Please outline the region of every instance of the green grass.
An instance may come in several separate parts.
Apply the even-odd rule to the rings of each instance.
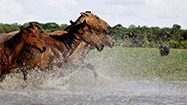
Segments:
[[[102,52],[99,52],[95,50],[91,51],[87,57],[86,60],[91,63],[95,65],[97,69],[101,68],[106,70],[112,74],[124,77],[127,79],[136,80],[142,79],[146,79],[153,80],[158,79],[166,81],[187,81],[187,49],[171,49],[169,55],[167,56],[160,56],[159,49],[153,48],[130,48],[118,47],[110,48],[106,47]]]

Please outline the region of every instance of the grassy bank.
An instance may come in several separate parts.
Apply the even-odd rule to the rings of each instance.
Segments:
[[[153,80],[158,79],[166,81],[187,81],[187,50],[185,49],[171,49],[169,55],[167,56],[160,56],[159,49],[153,48],[131,48],[115,47],[113,48],[106,48],[101,52],[94,50],[90,52],[86,59],[89,62],[95,65],[97,70],[98,69],[102,69],[113,75],[125,77],[127,79],[135,80],[140,79],[146,79]]]

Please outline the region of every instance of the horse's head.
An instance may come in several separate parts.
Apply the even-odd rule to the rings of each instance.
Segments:
[[[20,27],[20,32],[24,38],[25,42],[25,44],[36,48],[39,49],[39,50],[41,53],[45,51],[46,49],[45,45],[44,45],[38,37],[38,34],[33,33],[32,31],[23,27]]]
[[[82,23],[85,19],[87,23],[87,24],[91,26],[91,28],[95,31],[96,30],[108,33],[110,33],[111,29],[110,25],[102,19],[100,18],[96,15],[92,13],[87,11],[88,12],[81,12],[81,16],[79,17],[75,23],[76,24]]]
[[[103,43],[100,39],[96,34],[87,23],[86,20],[82,23],[78,25],[80,26],[77,28],[80,28],[78,32],[78,33],[82,35],[82,39],[86,42],[92,46],[96,47],[98,51],[102,51],[104,47],[104,44]]]
[[[39,38],[49,37],[49,34],[42,29],[39,25],[34,25],[33,23],[29,23],[29,25],[30,26],[26,27],[33,31],[36,35],[38,35]]]
[[[103,20],[96,15],[92,14],[93,13],[86,11],[88,12],[82,12],[80,17],[78,18],[76,22],[71,22],[73,21],[69,22],[73,25],[74,24],[82,23],[85,19],[87,23],[95,33],[96,34],[97,34],[100,39],[103,43],[103,44],[108,46],[113,47],[115,43],[109,35],[110,31],[111,31],[111,27],[108,24],[108,23]]]
[[[109,35],[110,34],[97,34],[102,42],[105,44],[103,45],[110,46],[112,48],[114,46],[115,42]]]

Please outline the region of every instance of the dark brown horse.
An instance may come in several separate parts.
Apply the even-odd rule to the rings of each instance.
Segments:
[[[41,52],[39,53],[43,53],[45,50],[46,49],[44,45],[39,39],[31,30],[23,28],[24,27],[20,27],[20,32],[13,36],[11,39],[7,40],[0,44],[0,75],[5,74],[11,71],[8,71],[13,67],[16,62],[17,59],[19,55],[22,50],[24,45],[28,45],[37,49]],[[25,80],[25,76],[24,74],[24,78]]]
[[[114,42],[111,37],[110,37],[108,33],[110,32],[111,28],[106,22],[90,12],[84,12],[86,13],[81,13],[81,15],[77,20],[76,22],[70,21],[71,25],[66,28],[65,31],[69,31],[74,25],[79,24],[86,20],[90,26],[91,28],[96,34],[100,39],[104,45],[112,47],[114,46]],[[84,62],[84,59],[89,52],[91,50],[95,47],[93,46],[88,43],[82,41],[76,49],[69,57],[66,62],[72,67],[73,66],[78,67],[83,66],[81,67],[86,67],[92,70],[93,70],[95,78],[97,77],[97,73],[95,71],[94,66],[88,63]],[[56,31],[50,34],[54,34],[54,33],[59,35],[63,35],[64,31]]]
[[[75,22],[71,21],[69,22],[72,24],[65,29],[67,31],[74,25],[79,24],[85,20],[89,22],[86,22],[89,24],[91,28],[98,36],[103,43],[104,45],[108,46],[113,47],[115,42],[112,39],[109,35],[110,31],[111,31],[111,27],[103,20],[99,18],[99,17],[95,15],[90,12],[87,12],[83,13],[82,11],[81,15]],[[95,69],[93,68],[95,67],[90,64],[84,62],[84,58],[86,57],[90,50],[92,50],[94,47],[88,44],[89,43],[81,42],[77,48],[71,55],[68,60],[68,63],[75,65],[85,64],[85,66],[91,69]]]
[[[90,25],[91,29],[95,32],[103,43],[104,45],[108,46],[113,47],[115,42],[112,39],[109,35],[110,31],[111,31],[111,27],[108,24],[108,23],[103,20],[96,15],[90,12],[91,11],[85,11],[87,12],[82,12],[81,15],[75,22],[71,21],[70,20],[71,25],[66,28],[65,31],[67,31],[73,27],[74,25],[82,23],[85,19],[86,20],[88,25]],[[92,49],[94,48],[86,43],[82,42],[81,46],[78,47],[78,49],[76,49],[68,61],[72,63],[74,61],[72,60],[77,61],[79,61],[77,60],[81,58],[85,58],[85,57],[91,49]],[[82,56],[79,56],[80,55]]]

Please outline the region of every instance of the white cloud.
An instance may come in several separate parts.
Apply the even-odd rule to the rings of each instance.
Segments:
[[[182,25],[183,28],[187,28],[187,25],[184,23],[187,23],[186,20],[187,22],[186,16],[187,18],[187,9],[186,4],[187,6],[187,1],[185,0],[145,0],[146,3],[150,9],[150,12],[151,16],[148,16],[151,18],[156,20],[158,25],[165,25],[161,27],[168,26],[172,26],[173,24],[177,24]]]
[[[1,12],[3,12],[9,14],[13,14],[11,13],[16,14],[21,14],[22,13],[21,10],[22,12],[20,4],[16,3],[15,0],[1,0],[0,3],[0,8]]]
[[[22,9],[21,5],[14,0],[0,0],[0,21],[2,22],[6,22],[15,21],[15,19],[17,19],[21,16],[23,16]]]
[[[77,2],[76,0],[42,0],[45,2],[49,4],[50,5],[56,6],[60,8],[64,8],[64,6],[74,6],[78,3]]]

